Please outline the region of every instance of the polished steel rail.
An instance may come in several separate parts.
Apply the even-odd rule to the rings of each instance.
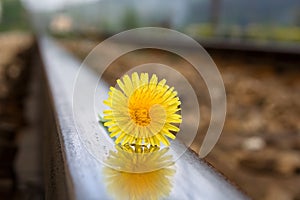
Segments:
[[[87,150],[82,143],[75,127],[72,108],[73,85],[76,77],[76,74],[81,64],[71,55],[63,49],[51,39],[46,36],[37,37],[44,74],[44,78],[46,87],[45,97],[49,110],[48,114],[52,115],[48,121],[49,127],[53,127],[47,130],[45,138],[48,142],[46,142],[46,169],[45,173],[46,183],[46,199],[113,199],[109,192],[108,192],[103,171],[104,165],[96,160]],[[167,199],[211,199],[215,200],[228,199],[248,199],[245,195],[226,181],[224,177],[207,164],[191,151],[187,150],[176,162],[176,173],[174,177],[171,181],[173,186]],[[82,72],[89,81],[88,84],[98,80],[95,74],[92,71],[86,70]],[[177,142],[174,148],[180,151],[184,146]],[[100,134],[106,134],[103,130],[98,129],[94,130]],[[90,124],[85,124],[85,126],[90,126]]]

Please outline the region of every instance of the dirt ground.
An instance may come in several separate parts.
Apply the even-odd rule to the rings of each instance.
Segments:
[[[292,61],[288,58],[270,54],[250,54],[238,52],[210,51],[210,54],[220,71],[225,85],[227,98],[227,115],[225,125],[221,137],[214,149],[205,159],[251,197],[260,200],[300,200],[300,194],[300,107],[300,58]],[[197,96],[200,102],[201,117],[200,130],[191,148],[197,152],[208,126],[210,117],[210,105],[207,90],[204,83],[199,83],[199,77],[195,77],[193,72],[186,61],[161,51],[148,50],[141,52],[132,52],[117,59],[105,72],[105,80],[114,85],[114,81],[130,68],[139,64],[150,62],[158,62],[166,64],[184,72],[183,73],[197,89]],[[96,41],[78,40],[74,41],[65,39],[60,41],[66,48],[75,54],[78,58],[83,59],[97,43]],[[111,52],[101,52],[107,55]]]
[[[276,57],[275,55],[252,57],[245,55],[230,55],[222,53],[212,53],[211,55],[219,67],[224,81],[227,93],[227,116],[223,133],[217,145],[207,158],[209,162],[235,182],[254,199],[300,199],[300,193],[299,189],[300,183],[300,96],[300,60],[291,62],[282,57]]]
[[[7,32],[3,33],[0,33],[0,199],[11,199],[17,189],[17,176],[14,169],[15,159],[18,151],[18,147],[16,139],[21,131],[26,125],[26,120],[24,114],[24,104],[26,96],[29,69],[28,64],[28,57],[30,54],[29,50],[33,41],[31,35],[27,33],[13,32]]]

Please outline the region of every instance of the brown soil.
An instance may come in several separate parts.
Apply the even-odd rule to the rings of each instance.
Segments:
[[[24,105],[24,101],[28,79],[28,57],[30,53],[29,49],[32,44],[32,39],[30,35],[23,33],[12,32],[8,33],[1,33],[0,36],[0,195],[1,199],[11,199],[16,188],[16,179],[14,167],[14,163],[17,150],[16,140],[15,139],[17,134],[26,123],[23,111]]]

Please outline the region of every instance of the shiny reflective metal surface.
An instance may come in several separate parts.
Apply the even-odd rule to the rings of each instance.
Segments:
[[[157,199],[161,198],[166,199],[204,199],[208,200],[235,199],[249,199],[245,195],[225,180],[224,177],[209,166],[195,154],[187,149],[183,155],[179,157],[177,152],[183,152],[185,148],[180,142],[176,141],[172,144],[172,150],[164,149],[157,149],[155,155],[149,164],[157,162],[164,162],[163,167],[147,173],[130,173],[110,168],[97,161],[88,151],[81,141],[75,125],[72,108],[73,88],[77,73],[81,63],[64,50],[50,38],[45,35],[46,29],[41,18],[35,12],[42,11],[43,3],[34,1],[22,0],[29,10],[36,33],[38,42],[41,59],[43,63],[43,68],[48,94],[46,98],[50,99],[50,108],[54,118],[53,122],[56,129],[48,132],[54,137],[51,148],[54,152],[49,152],[51,158],[62,158],[60,159],[53,159],[47,162],[51,166],[48,166],[49,173],[46,173],[46,180],[50,180],[46,185],[46,196],[50,199],[125,199],[130,198],[143,199],[148,198]],[[125,164],[131,166],[132,159],[127,159],[123,150],[117,147],[114,152],[103,149],[103,153],[107,153],[106,157],[113,163]],[[86,87],[91,87],[98,84],[98,78],[89,68],[85,68],[79,73],[86,78]],[[107,134],[104,129],[94,125],[95,122],[82,122],[84,127],[88,127],[88,130],[100,134]],[[100,82],[104,93],[108,91],[106,83]],[[51,6],[67,4],[68,0]],[[82,116],[86,112],[82,110]],[[175,161],[172,159],[180,157]],[[63,188],[59,187],[63,184]]]
[[[80,140],[75,128],[72,110],[72,97],[73,85],[80,63],[56,44],[50,39],[46,37],[40,37],[38,40],[41,54],[45,69],[45,74],[48,80],[49,91],[52,98],[55,112],[59,138],[65,169],[65,177],[67,185],[67,196],[71,199],[108,199],[117,198],[116,194],[125,192],[119,188],[126,187],[120,176],[125,173],[120,173],[109,169],[101,163],[97,162],[87,151]],[[188,150],[179,159],[175,161],[170,173],[166,169],[167,174],[164,179],[158,171],[160,178],[155,180],[155,176],[143,177],[148,180],[147,184],[154,180],[152,187],[151,194],[158,189],[162,189],[157,193],[162,193],[162,197],[170,199],[247,199],[247,197],[225,180],[223,176],[218,173],[204,162],[198,158],[195,154]],[[83,73],[89,81],[87,85],[97,80],[93,72],[86,69]],[[171,155],[176,156],[177,149],[179,153],[184,146],[176,141]],[[133,185],[128,192],[139,194],[144,183],[140,182],[136,191]],[[94,131],[100,134],[108,134],[95,127]],[[134,181],[134,175],[129,173],[129,180]],[[160,181],[168,188],[159,187]],[[85,125],[90,127],[90,124]]]

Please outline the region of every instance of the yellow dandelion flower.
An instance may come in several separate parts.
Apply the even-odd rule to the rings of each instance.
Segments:
[[[111,151],[109,156],[106,162],[111,165],[115,165],[116,169],[108,167],[104,167],[103,171],[107,188],[110,194],[114,196],[115,199],[158,199],[165,198],[170,194],[172,187],[171,179],[174,175],[176,171],[171,155],[167,155],[168,149],[166,148],[161,150],[156,147],[138,146],[134,147],[128,145],[121,146],[116,146],[117,151],[115,152]],[[157,166],[162,166],[158,168]]]
[[[175,135],[170,132],[179,132],[179,128],[173,125],[173,123],[181,123],[182,119],[180,114],[176,113],[180,110],[179,106],[181,102],[177,96],[177,92],[173,88],[166,85],[166,80],[164,79],[158,82],[158,77],[154,74],[150,79],[147,73],[141,73],[140,76],[135,71],[131,76],[125,75],[122,80],[118,79],[117,82],[119,89],[111,86],[108,99],[103,102],[110,107],[110,110],[104,110],[104,119],[108,121],[103,124],[107,126],[111,137],[116,137],[115,143],[128,144],[135,144],[140,145],[144,144],[148,145],[159,146],[161,142],[167,146],[171,145],[170,144],[167,138],[175,139]]]

